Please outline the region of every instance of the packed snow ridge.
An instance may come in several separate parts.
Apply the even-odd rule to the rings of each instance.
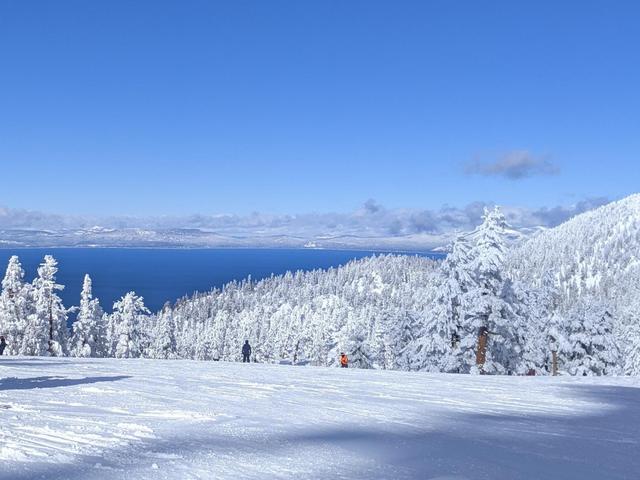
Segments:
[[[640,380],[636,377],[528,377],[480,376],[178,360],[0,357],[0,480],[69,480],[294,478],[299,479],[500,479],[611,480],[636,479],[640,470],[638,430],[640,423]]]

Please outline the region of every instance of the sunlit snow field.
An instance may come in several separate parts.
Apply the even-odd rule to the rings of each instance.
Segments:
[[[193,361],[39,358],[1,357],[0,366],[0,479],[237,479],[241,478],[396,479],[640,479],[640,379],[626,377],[592,378],[490,377]]]

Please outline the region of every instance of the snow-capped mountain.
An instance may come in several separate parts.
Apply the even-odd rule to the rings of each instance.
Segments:
[[[455,237],[456,231],[436,233],[420,233],[393,235],[380,232],[371,234],[354,232],[327,234],[317,231],[281,232],[266,230],[247,231],[243,230],[188,228],[118,228],[90,227],[92,228],[39,230],[35,229],[10,229],[0,230],[0,247],[123,247],[176,248],[311,248],[334,249],[367,249],[389,251],[427,251],[439,247],[445,248]]]
[[[589,293],[608,298],[619,297],[627,287],[626,283],[632,279],[640,279],[640,194],[636,194],[620,200],[579,215],[557,227],[536,233],[513,249],[509,257],[508,262],[515,276],[534,284],[539,284],[545,277],[552,276],[555,283],[567,297],[572,298]]]
[[[373,202],[367,202],[363,208],[348,213],[312,213],[297,215],[273,215],[256,213],[244,216],[232,215],[194,215],[183,217],[78,217],[8,209],[0,207],[0,247],[174,247],[227,248],[242,247],[352,249],[367,249],[391,251],[422,251],[447,247],[460,233],[469,232],[480,223],[484,207],[491,207],[493,203],[475,202],[460,208],[446,206],[431,210],[409,209],[388,209]],[[541,229],[556,225],[564,219],[601,204],[606,199],[596,199],[565,207],[543,208],[535,210],[519,207],[504,207],[502,210],[508,222],[514,227],[513,238],[530,235]]]

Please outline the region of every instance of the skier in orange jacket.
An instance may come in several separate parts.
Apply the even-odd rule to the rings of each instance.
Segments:
[[[346,354],[345,353],[341,353],[340,360],[341,368],[348,368],[348,358]]]

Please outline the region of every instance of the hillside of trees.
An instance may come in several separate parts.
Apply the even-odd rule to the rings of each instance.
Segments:
[[[255,361],[336,366],[340,352],[347,352],[354,367],[459,373],[608,375],[615,374],[640,374],[640,261],[640,194],[581,215],[560,226],[513,245],[508,238],[509,227],[499,209],[485,211],[483,224],[455,241],[445,261],[437,261],[410,255],[379,255],[355,261],[335,269],[289,273],[256,282],[249,279],[228,284],[222,289],[193,295],[152,314],[134,292],[127,293],[106,314],[92,294],[91,279],[86,275],[78,308],[66,309],[57,293],[62,287],[56,283],[57,262],[46,255],[33,282],[27,282],[18,257],[11,258],[4,277],[0,297],[0,334],[7,338],[7,354],[131,358],[140,357],[240,361],[240,347],[246,338],[252,343]],[[71,332],[67,328],[67,317],[76,314]]]

